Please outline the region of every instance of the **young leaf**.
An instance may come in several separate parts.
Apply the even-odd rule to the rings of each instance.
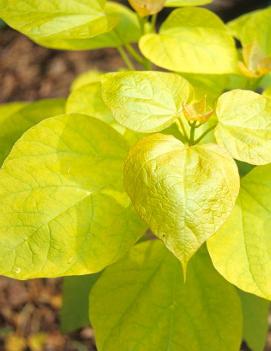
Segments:
[[[215,14],[204,8],[188,8],[178,9],[172,12],[163,24],[160,30],[159,34],[148,34],[142,37],[139,43],[140,48],[143,54],[152,62],[160,67],[175,71],[193,73],[215,74],[232,73],[237,72],[237,55],[233,39],[228,33],[224,24]]]
[[[17,0],[15,5],[14,0],[0,0],[0,17],[8,24],[15,29],[35,40],[41,40],[46,39],[51,40],[74,39],[86,39],[108,31],[108,20],[104,11],[105,0],[67,0],[63,1]]]
[[[2,164],[5,158],[6,158],[15,142],[20,138],[25,131],[42,120],[50,117],[64,113],[65,100],[61,99],[49,99],[47,100],[42,100],[27,104],[23,103],[16,103],[0,105],[0,146],[1,144],[0,153],[0,165]]]
[[[208,351],[212,350],[229,351],[239,350],[241,341],[242,327],[242,319],[240,301],[236,291],[216,273],[206,253],[202,252],[194,257],[190,266],[186,283],[184,283],[180,265],[177,259],[158,241],[150,241],[135,246],[127,257],[109,268],[104,272],[93,288],[90,295],[90,319],[94,328],[99,351],[117,351],[122,350],[155,351],[159,350],[178,351],[182,350],[197,351]]]
[[[99,276],[99,273],[89,275],[65,277],[63,283],[62,295],[63,297],[62,307],[60,313],[61,326],[61,330],[65,333],[71,332],[81,328],[89,325],[89,318],[88,314],[89,306],[89,294],[91,290]]]
[[[271,268],[270,264],[271,256],[271,239],[270,235],[271,225],[270,217],[271,213],[271,165],[256,167],[241,179],[241,190],[233,212],[225,223],[220,229],[208,242],[208,248],[213,262],[217,270],[229,281],[243,290],[267,299],[271,300]]]
[[[241,299],[243,315],[244,326],[243,327],[243,337],[246,342],[250,348],[254,351],[263,351],[265,346],[268,329],[268,318],[270,307],[270,302],[263,299],[259,298],[254,295],[249,294],[239,291],[239,294]]]
[[[53,39],[43,39],[38,41],[38,43],[44,46],[52,48],[70,50],[87,50],[111,47],[116,47],[139,41],[141,34],[140,25],[135,13],[128,9],[127,7],[120,4],[108,1],[105,7],[105,13],[116,25],[105,33],[96,36],[92,38],[80,39],[63,39],[59,40]]]
[[[123,190],[122,181],[123,160],[127,153],[127,146],[122,137],[109,126],[97,119],[82,115],[71,114],[54,117],[43,121],[26,132],[22,138],[18,141],[5,161],[0,172],[0,194],[1,198],[0,211],[0,274],[19,279],[26,279],[40,277],[52,277],[93,273],[99,271],[119,258],[144,232],[145,228],[131,209],[130,202]]]
[[[212,2],[214,0],[166,0],[165,7],[179,7],[192,6],[196,6],[208,4]]]
[[[171,125],[182,112],[183,104],[187,102],[192,93],[192,88],[188,82],[178,75],[170,73],[156,72],[122,72],[120,73],[112,73],[104,75],[102,79],[102,93],[104,101],[112,111],[113,115],[117,122],[126,127],[135,131],[146,133],[160,131]]]
[[[149,225],[152,230],[181,261],[184,268],[191,257],[208,238],[213,235],[229,216],[234,206],[239,189],[239,177],[237,168],[235,163],[224,150],[215,144],[207,144],[188,147],[172,136],[159,134],[154,134],[139,141],[130,151],[124,167],[124,185],[139,215]]]
[[[128,0],[132,8],[142,17],[152,15],[157,13],[161,11],[164,6],[164,4],[166,0]]]
[[[258,10],[241,16],[233,21],[229,22],[228,26],[234,36],[239,39],[242,43],[243,47],[253,44],[257,44],[267,55],[271,55],[271,38],[270,34],[271,30],[271,8],[269,7],[262,10]]]
[[[90,70],[80,74],[80,75],[76,77],[72,84],[70,88],[71,92],[84,86],[90,84],[100,82],[101,78],[102,72],[101,72],[97,70]]]
[[[231,155],[235,159],[256,165],[266,164],[271,162],[271,99],[251,91],[245,90],[234,90],[224,93],[219,99],[217,105],[217,117],[219,122],[215,132],[217,142],[225,147]]]

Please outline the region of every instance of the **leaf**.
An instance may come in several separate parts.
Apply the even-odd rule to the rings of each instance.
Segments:
[[[89,325],[89,318],[88,314],[89,304],[89,294],[92,288],[99,276],[99,274],[92,274],[89,275],[65,277],[63,283],[63,287],[62,291],[63,299],[62,307],[60,312],[61,326],[61,330],[65,333],[71,332],[81,328]]]
[[[76,39],[86,39],[102,33],[108,31],[109,23],[104,11],[105,0],[76,0],[54,1],[47,1],[31,0],[27,1],[21,0],[17,0],[15,5],[13,0],[0,0],[0,16],[8,25],[35,40],[53,40]]]
[[[71,87],[71,91],[81,88],[86,85],[94,83],[100,82],[101,76],[102,73],[96,70],[91,70],[84,72],[78,76],[76,78],[72,83]]]
[[[138,41],[141,35],[140,25],[135,13],[128,9],[127,7],[120,4],[108,1],[105,7],[105,11],[108,18],[110,18],[114,25],[111,29],[106,32],[92,38],[78,39],[53,40],[43,39],[38,41],[39,44],[50,48],[70,50],[87,50],[111,47],[115,48],[124,45]]]
[[[270,235],[271,225],[270,217],[271,211],[271,165],[256,167],[241,179],[241,190],[235,207],[231,215],[215,236],[208,240],[208,248],[213,262],[216,268],[228,281],[237,286],[242,290],[270,300],[271,298],[271,267],[270,263],[271,257],[271,239]]]
[[[239,292],[242,304],[243,316],[244,324],[243,337],[250,348],[254,351],[263,351],[265,346],[268,329],[268,318],[270,306],[270,302],[259,298],[254,295],[248,294],[241,291]]]
[[[192,92],[192,88],[187,81],[178,75],[170,73],[156,72],[123,72],[119,73],[112,73],[104,75],[102,79],[102,94],[104,101],[111,110],[116,121],[122,125],[135,131],[146,133],[160,131],[171,125],[182,112],[182,105],[189,99]]]
[[[227,149],[233,158],[245,162],[256,165],[266,164],[271,162],[271,100],[261,95],[251,91],[245,90],[234,90],[224,93],[218,100],[216,113],[219,122],[215,131],[215,135],[218,143]]]
[[[233,39],[228,33],[226,28],[222,21],[212,12],[203,8],[191,8],[187,7],[173,11],[162,25],[159,34],[148,34],[143,36],[140,40],[139,45],[142,52],[149,60],[158,66],[170,70],[191,73],[218,74],[231,73],[237,72],[237,55]]]
[[[25,131],[42,120],[52,116],[60,114],[64,112],[65,100],[61,99],[48,99],[26,104],[27,103],[15,103],[0,105],[0,146],[1,144],[0,153],[0,165],[2,164],[5,158],[6,158],[15,142],[20,138]]]
[[[177,7],[194,6],[203,5],[211,3],[214,0],[166,0],[165,6],[168,7]]]
[[[166,0],[128,0],[132,8],[142,17],[156,14],[161,11],[164,6],[164,4]]]
[[[22,138],[18,141],[5,161],[0,172],[0,195],[1,199],[0,210],[0,274],[19,279],[27,279],[41,277],[53,277],[71,275],[80,275],[98,272],[124,254],[144,232],[145,228],[131,209],[130,202],[123,190],[122,181],[123,160],[127,153],[127,145],[121,136],[105,123],[85,115],[70,114],[54,117],[43,121],[26,132]]]
[[[158,241],[150,241],[135,246],[127,257],[106,270],[93,288],[90,295],[90,318],[94,328],[99,351],[117,351],[121,350],[154,351],[160,350],[177,351],[183,350],[196,351],[224,350],[231,351],[239,350],[242,330],[242,320],[240,302],[236,291],[215,272],[207,255],[203,253],[196,255],[189,267],[187,282],[184,284],[179,261]]]
[[[209,237],[214,234],[229,216],[234,205],[239,189],[239,177],[236,165],[224,150],[215,144],[196,145],[191,147],[184,145],[178,140],[172,136],[159,134],[155,134],[140,140],[130,151],[124,166],[124,184],[127,192],[137,212],[159,238],[163,240],[168,249],[173,252],[175,256],[179,258],[185,268],[190,258]]]
[[[235,37],[239,39],[242,43],[243,47],[256,43],[267,55],[271,55],[271,7],[267,7],[266,9],[254,11],[247,14],[243,15],[232,21],[228,25],[230,30]]]

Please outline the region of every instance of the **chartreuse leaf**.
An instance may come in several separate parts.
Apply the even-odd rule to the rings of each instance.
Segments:
[[[111,30],[92,38],[78,39],[64,39],[58,40],[44,39],[37,41],[42,45],[52,48],[71,50],[86,50],[103,48],[108,47],[116,47],[138,41],[141,35],[141,31],[138,19],[134,13],[126,7],[120,4],[108,1],[106,4],[105,9],[106,14],[116,25]]]
[[[35,41],[42,40],[86,39],[108,31],[108,20],[104,11],[105,0],[69,0],[61,1],[17,0],[15,5],[14,0],[0,0],[0,17],[10,26],[28,36]]]
[[[212,350],[231,351],[237,351],[240,347],[242,330],[242,321],[240,301],[235,289],[216,273],[205,251],[196,255],[191,262],[186,283],[184,283],[179,261],[158,241],[150,241],[135,246],[127,257],[105,270],[93,288],[90,295],[90,319],[94,328],[99,351],[117,351],[122,350],[155,351],[159,350],[176,351],[184,350],[195,351],[208,351]]]
[[[256,295],[249,294],[239,291],[242,305],[243,317],[244,324],[243,329],[243,337],[246,342],[250,348],[254,351],[263,351],[265,346],[268,329],[268,318],[270,306],[270,302],[255,296]]]
[[[46,100],[42,100],[28,104],[24,103],[15,103],[0,105],[0,163],[1,165],[7,156],[15,142],[20,138],[25,131],[42,120],[52,116],[58,115],[64,112],[65,100],[61,99],[50,99]]]
[[[89,307],[89,294],[92,288],[99,276],[99,273],[87,275],[79,276],[64,277],[62,292],[63,299],[61,311],[60,310],[61,330],[66,333],[70,332],[89,325],[89,317],[88,313]]]
[[[234,205],[239,189],[239,175],[235,163],[224,150],[215,144],[207,144],[192,146],[183,145],[180,141],[170,135],[154,134],[139,141],[130,151],[124,167],[124,184],[135,208],[142,219],[149,225],[152,230],[181,261],[185,269],[190,258],[209,237],[214,234],[229,216]]]
[[[0,195],[1,199],[0,210],[0,274],[21,279],[41,277],[51,277],[95,273],[116,260],[143,234],[145,228],[131,209],[128,197],[123,191],[122,178],[123,160],[127,153],[127,146],[123,138],[108,125],[90,116],[72,114],[54,117],[43,121],[26,132],[16,144],[5,161],[0,172]]]
[[[271,225],[270,217],[271,209],[271,165],[256,167],[241,179],[241,190],[233,212],[215,236],[208,240],[208,248],[213,262],[217,270],[228,280],[243,290],[267,299],[271,300],[271,267],[270,263],[271,257],[271,239],[270,235]]]
[[[194,6],[203,5],[211,3],[214,0],[166,0],[165,6],[168,7],[177,7]]]
[[[190,97],[192,93],[192,88],[188,82],[178,75],[170,73],[158,72],[122,72],[107,74],[102,77],[102,94],[104,101],[111,110],[116,121],[126,127],[135,131],[146,133],[160,131],[171,125],[182,112],[183,105]]]
[[[262,10],[258,10],[241,16],[228,24],[229,28],[234,36],[238,38],[242,43],[244,47],[253,44],[257,44],[264,53],[271,56],[271,7]]]
[[[142,37],[139,43],[140,48],[143,54],[152,62],[160,67],[175,71],[191,73],[218,74],[237,72],[237,56],[234,42],[222,21],[215,14],[208,10],[203,8],[196,8],[186,7],[188,8],[178,9],[172,12],[161,27],[159,34],[148,34]]]
[[[246,90],[235,90],[224,93],[218,100],[216,112],[219,123],[215,131],[217,142],[225,147],[231,155],[235,159],[256,165],[266,164],[271,162],[271,101],[269,98],[254,92]]]

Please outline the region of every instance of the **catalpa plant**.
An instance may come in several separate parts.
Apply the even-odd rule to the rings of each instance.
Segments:
[[[268,301],[271,297],[271,88],[271,8],[249,13],[225,25],[213,12],[201,7],[191,7],[211,2],[204,0],[130,0],[131,9],[120,4],[103,0],[67,0],[63,1],[19,0],[0,0],[0,17],[9,25],[44,47],[71,50],[89,50],[109,47],[118,50],[126,67],[115,73],[86,72],[74,81],[68,100],[47,100],[30,103],[11,103],[0,106],[0,138],[2,167],[0,173],[0,274],[17,279],[28,279],[41,277],[84,276],[64,279],[63,329],[72,330],[88,323],[88,295],[90,291],[90,321],[94,328],[98,351],[238,351],[243,339],[253,351],[263,350],[267,328]],[[176,7],[159,27],[156,14],[165,7]]]

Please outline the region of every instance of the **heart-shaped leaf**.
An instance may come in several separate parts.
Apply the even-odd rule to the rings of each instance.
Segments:
[[[204,144],[190,147],[182,144],[179,140],[169,135],[155,134],[140,140],[130,151],[124,167],[124,179],[125,187],[139,215],[150,227],[155,234],[164,241],[166,246],[180,259],[184,268],[191,257],[208,238],[216,232],[229,216],[234,206],[239,189],[239,175],[235,163],[225,151],[215,144]]]
[[[94,328],[99,351],[135,351],[185,351],[236,351],[240,348],[242,332],[242,318],[240,301],[236,290],[221,277],[214,269],[206,252],[200,252],[193,259],[189,267],[187,280],[184,284],[181,270],[180,263],[159,241],[152,241],[135,246],[127,257],[105,270],[92,289],[90,296],[90,319]]]
[[[267,299],[271,300],[271,238],[270,234],[271,230],[271,165],[256,167],[245,176],[241,181],[241,186],[240,193],[233,212],[225,223],[220,229],[208,242],[208,248],[213,262],[216,268],[227,280],[236,285],[241,289]]]
[[[0,274],[20,279],[87,274],[99,271],[119,258],[144,232],[145,228],[131,208],[129,199],[123,190],[122,179],[123,161],[127,153],[127,145],[122,136],[105,123],[89,116],[72,114],[53,117],[45,120],[27,131],[14,147],[0,170]]]
[[[192,88],[186,80],[178,75],[170,73],[156,72],[123,72],[119,73],[112,73],[104,75],[102,79],[102,95],[105,102],[111,110],[116,121],[128,128],[140,132],[147,133],[156,131],[160,131],[171,125],[182,112],[183,106],[192,95]]]
[[[234,90],[224,93],[218,100],[216,112],[219,123],[215,131],[215,135],[218,143],[225,147],[231,155],[235,159],[256,165],[266,164],[271,162],[271,99],[267,97],[251,91],[245,90]]]
[[[139,45],[142,52],[149,60],[158,66],[170,70],[191,73],[218,74],[237,72],[237,55],[233,39],[229,34],[226,27],[220,19],[213,13],[207,9],[186,7],[182,9],[178,9],[172,12],[160,28],[159,34],[148,34],[143,36],[140,40]]]

